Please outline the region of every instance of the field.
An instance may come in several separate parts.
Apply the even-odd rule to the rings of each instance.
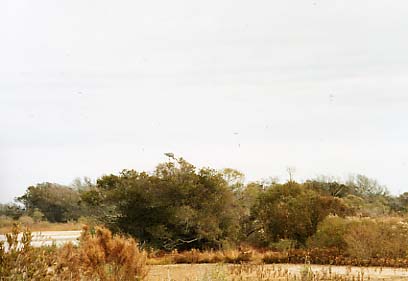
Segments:
[[[9,233],[12,229],[12,228],[15,223],[19,223],[24,226],[29,227],[30,230],[34,232],[53,231],[74,231],[81,230],[83,226],[83,224],[75,222],[61,223],[52,223],[45,221],[33,223],[23,223],[9,219],[1,218],[0,216],[0,234],[2,234]]]
[[[147,281],[158,281],[177,280],[182,281],[205,280],[275,280],[341,280],[345,281],[352,280],[408,280],[408,272],[406,269],[367,267],[326,266],[316,265],[304,266],[306,265],[292,265],[288,264],[272,265],[232,265],[198,264],[183,264],[179,265],[160,265],[152,266],[147,277]]]

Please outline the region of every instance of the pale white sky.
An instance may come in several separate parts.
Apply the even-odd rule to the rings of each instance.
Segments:
[[[0,202],[10,202],[30,185],[46,181],[67,184],[79,176],[97,177],[126,168],[151,171],[157,163],[167,160],[163,153],[172,152],[199,166],[230,167],[242,170],[250,181],[274,176],[286,180],[285,167],[294,166],[297,170],[295,178],[299,180],[324,175],[344,177],[351,173],[361,173],[377,179],[394,193],[408,191],[408,133],[406,122],[408,118],[408,2],[404,0],[383,1],[373,0],[197,1],[156,1],[2,0],[0,7]]]

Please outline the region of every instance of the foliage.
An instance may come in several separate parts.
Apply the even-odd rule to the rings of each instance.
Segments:
[[[335,248],[344,251],[347,249],[347,244],[344,238],[347,231],[347,224],[350,222],[347,219],[336,216],[327,216],[323,221],[319,223],[316,233],[308,239],[307,243],[308,247],[313,248]]]
[[[55,257],[53,254],[54,248],[33,248],[30,244],[32,239],[31,232],[27,229],[20,233],[20,228],[18,225],[14,225],[11,233],[6,234],[6,244],[4,241],[0,241],[0,276],[9,280],[51,280],[51,276],[48,269],[49,269],[50,265],[54,263]],[[18,239],[20,235],[22,239]]]
[[[34,222],[38,223],[39,222],[43,220],[44,218],[44,214],[37,208],[35,208],[31,216],[33,218]]]
[[[80,243],[79,247],[75,247],[71,244],[66,244],[59,250],[57,258],[57,265],[55,271],[56,275],[64,280],[70,279],[79,280],[124,280],[128,281],[135,280],[144,280],[147,275],[146,258],[146,253],[140,250],[136,242],[132,239],[114,235],[108,230],[104,228],[96,228],[93,235],[88,228],[84,228],[80,239]]]
[[[308,246],[312,248],[336,248],[341,252],[357,259],[384,258],[406,258],[408,251],[408,223],[400,218],[381,218],[377,219],[363,218],[351,218],[345,219],[337,217],[329,217],[319,224],[316,234],[308,240]]]
[[[258,220],[261,227],[260,231],[264,232],[269,242],[276,242],[282,239],[290,239],[295,240],[304,245],[307,238],[314,234],[316,231],[318,223],[331,214],[342,216],[349,214],[350,212],[341,199],[328,196],[321,196],[316,192],[300,184],[293,182],[289,182],[282,185],[276,184],[266,189],[258,198],[257,204],[253,208],[254,217]]]
[[[58,250],[55,246],[35,248],[30,245],[32,239],[31,232],[27,229],[21,232],[19,226],[15,225],[11,233],[6,234],[7,242],[0,241],[0,280],[85,280],[116,281],[122,280],[129,281],[144,280],[147,274],[146,257],[146,253],[139,250],[137,243],[132,238],[125,238],[121,236],[113,236],[109,230],[102,228],[97,228],[95,234],[91,234],[87,228],[82,232],[80,244],[77,248],[71,244],[67,244]]]
[[[93,226],[102,223],[114,232],[123,232],[137,238],[145,248],[151,247],[168,251],[176,250],[183,251],[193,249],[218,249],[227,250],[235,247],[246,246],[265,249],[286,250],[305,247],[335,248],[342,252],[352,247],[354,239],[353,232],[358,233],[358,228],[353,228],[354,224],[343,218],[354,215],[371,218],[395,215],[404,216],[408,211],[408,195],[393,196],[387,193],[387,189],[376,181],[362,175],[356,175],[343,182],[332,178],[323,177],[299,183],[292,179],[293,168],[288,168],[290,179],[287,183],[279,183],[275,180],[245,183],[245,175],[239,171],[229,168],[218,170],[207,168],[198,169],[183,159],[177,158],[171,153],[167,153],[169,161],[159,164],[153,172],[139,172],[132,170],[124,170],[119,174],[103,175],[94,184],[89,178],[75,179],[70,187],[52,183],[42,183],[28,188],[25,194],[17,199],[26,208],[13,204],[0,205],[0,228],[10,224],[10,217],[34,228],[45,224],[44,220],[55,222],[79,221]],[[355,224],[367,229],[367,242],[370,234],[377,233],[378,224],[363,226],[360,222]]]
[[[21,216],[18,221],[24,226],[29,227],[31,227],[34,223],[34,219],[29,216],[24,216],[26,215],[22,216]]]
[[[0,204],[0,216],[4,216],[9,217],[15,220],[19,219],[25,212],[25,210],[20,206],[16,204]]]
[[[109,175],[98,179],[96,188],[84,194],[82,198],[89,204],[99,209],[103,221],[113,229],[120,230],[130,234],[147,245],[168,250],[175,249],[207,248],[221,247],[224,241],[236,239],[238,228],[238,217],[235,211],[235,197],[221,173],[211,169],[204,168],[197,171],[193,165],[180,158],[169,162],[158,165],[154,173],[150,175],[144,172],[140,173],[132,170],[125,170],[119,175]]]
[[[408,223],[397,219],[383,219],[379,220],[365,219],[360,220],[355,220],[350,223],[344,238],[347,245],[347,251],[351,256],[364,259],[379,257],[386,258],[406,258],[408,251]]]
[[[78,219],[82,211],[80,203],[80,196],[79,192],[69,187],[51,183],[42,183],[35,186],[29,186],[25,194],[17,199],[20,202],[24,204],[26,209],[29,214],[38,211],[42,212],[46,219],[51,222],[65,222],[69,220],[74,220]]]

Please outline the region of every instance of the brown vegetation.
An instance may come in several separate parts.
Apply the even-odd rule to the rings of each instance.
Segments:
[[[48,247],[34,248],[30,246],[31,238],[31,232],[27,229],[22,232],[22,237],[20,243],[18,238],[20,231],[18,226],[14,226],[12,233],[6,235],[8,243],[0,242],[0,272],[1,280],[96,280],[107,281],[124,280],[128,281],[137,280],[144,280],[147,274],[146,259],[146,255],[144,251],[139,250],[137,243],[131,238],[113,235],[109,230],[102,228],[97,228],[92,234],[89,229],[85,228],[80,239],[79,246],[75,246],[69,243],[59,249],[55,247]]]

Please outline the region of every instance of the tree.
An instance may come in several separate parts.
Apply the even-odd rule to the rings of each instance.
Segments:
[[[66,186],[53,183],[43,183],[29,187],[24,195],[18,198],[17,201],[23,203],[28,213],[32,214],[36,209],[42,212],[47,220],[51,222],[65,222],[69,220],[77,220],[81,214],[80,197],[78,191],[75,190]]]
[[[343,203],[341,199],[328,196],[322,196],[311,189],[307,188],[303,185],[292,181],[285,184],[277,184],[267,189],[258,197],[257,204],[253,207],[252,212],[255,220],[260,226],[260,230],[264,233],[269,242],[276,242],[282,239],[288,239],[295,240],[303,244],[305,243],[306,239],[315,233],[318,225],[324,218],[330,214],[343,216],[349,213],[349,209]]]
[[[0,216],[4,216],[9,217],[15,220],[19,219],[23,214],[24,216],[25,211],[23,207],[19,205],[15,204],[10,204],[0,204]]]
[[[237,237],[238,221],[234,194],[220,172],[206,168],[197,170],[194,166],[181,158],[170,157],[169,161],[158,165],[153,173],[139,172],[132,170],[124,170],[118,175],[112,175],[104,176],[97,180],[96,188],[83,194],[82,199],[95,207],[102,206],[107,212],[100,212],[102,218],[112,229],[122,231],[132,235],[142,242],[154,247],[169,250],[176,248],[183,249],[220,247],[227,240],[233,240]]]
[[[226,181],[229,187],[234,191],[240,191],[244,186],[245,175],[241,172],[237,170],[229,168],[224,168],[221,172],[225,181]]]
[[[321,179],[317,180],[308,180],[304,183],[308,188],[312,189],[317,192],[323,195],[336,197],[340,197],[341,198],[353,193],[351,187],[345,184],[337,182],[338,181],[329,181]]]
[[[388,189],[384,186],[379,184],[377,180],[373,179],[371,179],[363,175],[359,174],[355,175],[357,176],[351,176],[346,184],[350,186],[354,191],[355,195],[367,197],[382,196],[384,196],[388,194]]]

